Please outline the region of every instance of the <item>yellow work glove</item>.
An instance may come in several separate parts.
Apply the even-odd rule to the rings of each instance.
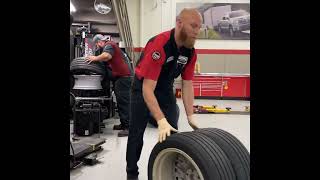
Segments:
[[[188,122],[190,126],[191,126],[193,130],[199,129],[199,128],[197,124],[193,118],[193,115],[189,115],[191,116],[187,116]]]
[[[165,141],[166,137],[166,136],[170,136],[171,135],[171,131],[178,132],[178,130],[177,130],[170,125],[166,119],[167,118],[162,118],[162,119],[157,121],[159,133],[159,139],[158,139],[160,143],[164,141]]]

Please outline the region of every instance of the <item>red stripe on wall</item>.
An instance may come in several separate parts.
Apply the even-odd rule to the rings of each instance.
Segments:
[[[143,51],[144,48],[140,47],[136,47],[138,48],[134,48],[135,53],[136,52],[140,52]]]
[[[250,50],[235,50],[219,49],[196,49],[196,52],[199,54],[250,54]],[[136,48],[134,48],[135,53],[136,52],[140,52],[143,51],[144,48],[140,47]]]

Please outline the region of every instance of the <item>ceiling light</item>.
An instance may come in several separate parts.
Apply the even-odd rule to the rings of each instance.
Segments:
[[[70,12],[75,12],[76,10],[74,6],[70,0]]]
[[[105,4],[100,2],[101,3],[97,3],[96,0],[95,0],[94,5],[95,10],[99,13],[102,14],[106,14],[110,12],[111,11],[111,7]]]

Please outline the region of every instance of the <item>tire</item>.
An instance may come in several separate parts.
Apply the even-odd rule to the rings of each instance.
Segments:
[[[200,129],[195,131],[195,133],[203,134],[213,140],[224,152],[227,156],[230,161],[236,175],[236,179],[239,180],[250,180],[250,157],[249,153],[243,144],[235,137],[231,134],[223,130],[215,128],[203,128],[205,129]]]
[[[73,74],[82,74],[80,75],[87,74],[96,74],[105,76],[106,74],[106,69],[105,65],[101,62],[93,62],[89,64],[86,62],[85,61],[85,57],[79,57],[77,58],[72,60],[70,64],[70,72]]]
[[[156,144],[151,153],[148,164],[148,180],[174,180],[183,177],[185,178],[205,180],[236,180],[236,178],[233,169],[229,160],[222,150],[213,140],[202,134],[191,132],[175,133],[167,138],[167,140],[161,143]]]
[[[158,125],[156,121],[152,116],[150,112],[149,119],[149,123],[155,127],[158,127]],[[177,103],[176,105],[176,110],[177,112],[176,121],[177,123],[180,115],[180,109]]]

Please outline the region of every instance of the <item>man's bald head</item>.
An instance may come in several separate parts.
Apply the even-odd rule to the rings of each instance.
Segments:
[[[184,8],[177,17],[175,31],[176,29],[177,37],[176,41],[177,41],[183,44],[183,46],[190,48],[194,46],[196,38],[200,32],[200,28],[202,23],[202,17],[200,13],[194,8]]]
[[[202,17],[200,13],[199,13],[197,9],[193,8],[184,8],[180,13],[178,16],[178,20],[184,21],[183,22],[191,19],[195,19],[202,22]]]

